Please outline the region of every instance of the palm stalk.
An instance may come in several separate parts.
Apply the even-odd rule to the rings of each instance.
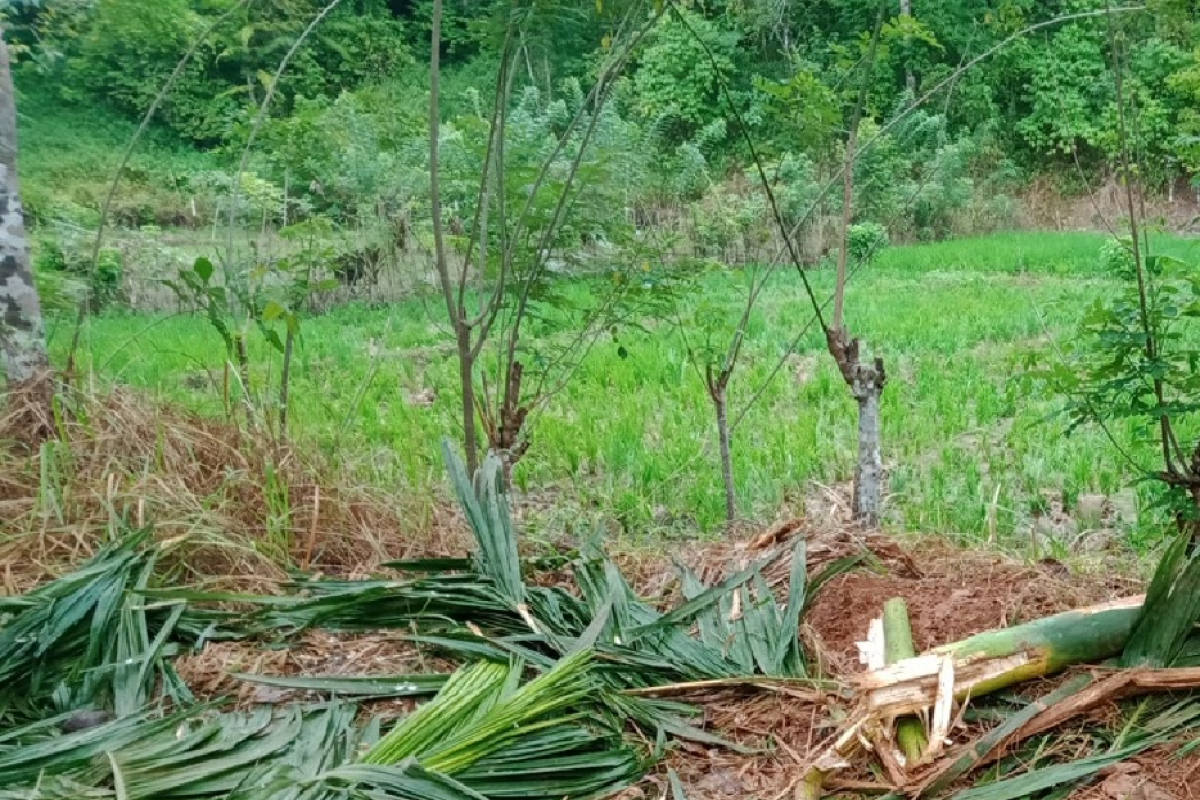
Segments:
[[[955,699],[985,695],[1027,680],[1053,674],[1071,665],[1101,661],[1121,653],[1140,614],[1142,600],[1140,596],[1042,618],[1011,628],[987,631],[958,642],[935,648],[928,653],[901,661],[858,677],[853,682],[869,709],[894,717],[923,712],[936,701],[938,680],[948,658],[954,672],[953,693]]]
[[[895,664],[901,661],[916,656],[907,604],[902,598],[894,598],[884,603],[883,614],[883,627],[886,664]],[[906,715],[898,720],[896,728],[896,738],[907,764],[914,765],[921,759],[928,744],[923,723],[918,716]]]

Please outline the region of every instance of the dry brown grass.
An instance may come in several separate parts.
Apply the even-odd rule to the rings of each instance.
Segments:
[[[61,394],[51,435],[43,440],[29,435],[30,406],[22,396],[9,396],[7,416],[0,420],[0,575],[12,593],[71,567],[95,551],[117,519],[137,525],[153,523],[159,539],[181,540],[173,564],[180,582],[260,591],[285,578],[291,566],[340,575],[368,572],[384,561],[416,555],[463,552],[460,530],[439,504],[412,498],[400,499],[344,480],[336,469],[310,454],[266,437],[248,434],[232,423],[203,418],[117,388],[99,395]]]

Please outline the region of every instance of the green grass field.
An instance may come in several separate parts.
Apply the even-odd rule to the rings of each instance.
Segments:
[[[885,361],[891,377],[883,399],[885,459],[890,469],[890,519],[896,527],[972,539],[993,535],[1001,546],[1026,547],[1034,513],[1059,500],[1069,508],[1080,493],[1115,494],[1138,476],[1098,431],[1064,436],[1061,425],[1047,417],[1056,403],[1016,382],[1029,353],[1052,357],[1088,303],[1114,286],[1098,274],[1099,234],[1007,234],[972,240],[894,248],[853,279],[847,301],[848,323]],[[718,531],[724,514],[713,412],[674,323],[646,321],[646,331],[622,335],[626,358],[607,338],[596,345],[570,384],[533,420],[533,445],[514,477],[523,490],[553,493],[558,514],[541,524],[569,527],[581,509],[598,509],[621,521],[626,533],[639,537]],[[457,432],[456,366],[437,300],[415,300],[383,308],[344,307],[306,321],[293,384],[294,435],[316,442],[366,481],[421,495],[441,490],[443,472],[438,441]],[[760,520],[800,505],[816,481],[829,486],[850,479],[856,440],[854,406],[817,333],[811,331],[734,433],[734,458],[742,516]],[[207,414],[223,414],[222,395],[207,376],[220,378],[224,356],[220,340],[201,317],[128,315],[94,318],[85,329],[86,362],[100,381],[128,383]],[[754,315],[742,365],[733,379],[731,409],[735,417],[812,315],[795,273],[779,272]],[[723,309],[732,324],[745,294],[746,276],[730,272],[705,277],[700,295],[682,301]],[[253,354],[257,381],[278,374],[278,359],[258,341]],[[1158,534],[1150,515],[1123,532],[1134,545],[1152,544]],[[1193,259],[1200,255],[1200,242],[1169,240],[1158,245]],[[54,324],[51,344],[60,357],[70,336],[69,322]],[[820,297],[829,294],[832,275],[811,272]],[[1132,429],[1116,433],[1137,448]]]

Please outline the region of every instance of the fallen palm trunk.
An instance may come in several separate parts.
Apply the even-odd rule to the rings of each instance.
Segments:
[[[952,702],[980,696],[1078,664],[1099,662],[1119,654],[1128,640],[1145,598],[1138,596],[1040,619],[1012,628],[989,631],[859,675],[849,681],[859,697],[858,708],[832,744],[815,759],[797,784],[796,800],[815,800],[821,796],[823,782],[830,773],[846,768],[857,751],[883,739],[880,732],[894,720],[936,709],[935,718],[946,718]],[[946,736],[938,724],[930,744],[938,746]]]
[[[948,660],[953,669],[953,696],[957,700],[984,695],[1033,678],[1049,675],[1076,664],[1098,662],[1121,653],[1141,609],[1144,597],[1139,596],[1056,615],[1011,628],[984,632],[962,641],[935,648],[927,653],[859,676],[851,681],[870,711],[889,717],[920,713],[933,706],[937,698],[938,681]]]

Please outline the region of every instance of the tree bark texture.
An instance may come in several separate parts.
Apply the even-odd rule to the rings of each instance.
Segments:
[[[859,374],[858,385],[852,389],[858,404],[858,454],[855,474],[853,503],[855,517],[870,527],[878,525],[881,505],[883,474],[880,439],[880,422],[879,405],[883,382],[875,378],[881,370],[860,367],[856,370]]]
[[[31,267],[30,251],[18,188],[15,94],[11,74],[8,50],[0,28],[0,357],[5,375],[11,385],[25,383],[46,372],[48,365],[43,322],[38,294]]]
[[[286,440],[288,433],[288,415],[290,380],[290,371],[294,350],[294,343],[295,337],[290,324],[286,335],[281,374],[279,398],[279,430],[281,439]]]
[[[726,517],[727,523],[733,523],[736,518],[736,491],[733,471],[731,447],[731,431],[728,419],[728,394],[727,389],[732,373],[732,367],[728,366],[722,368],[718,371],[708,365],[704,377],[706,386],[716,414],[719,440],[720,462],[725,495]],[[726,364],[736,363],[737,351],[731,354]]]
[[[880,516],[884,473],[881,452],[880,417],[880,399],[886,383],[886,372],[881,358],[876,358],[872,364],[865,364],[860,360],[859,339],[850,339],[844,331],[829,331],[828,346],[858,405],[858,448],[853,491],[853,512],[855,519],[868,526],[878,526]]]
[[[530,442],[523,434],[529,408],[521,403],[523,372],[524,368],[522,362],[514,360],[509,367],[506,384],[499,407],[495,415],[490,414],[486,405],[481,405],[480,410],[490,450],[498,455],[502,463],[503,487],[506,491],[511,488],[512,469],[528,450]]]

